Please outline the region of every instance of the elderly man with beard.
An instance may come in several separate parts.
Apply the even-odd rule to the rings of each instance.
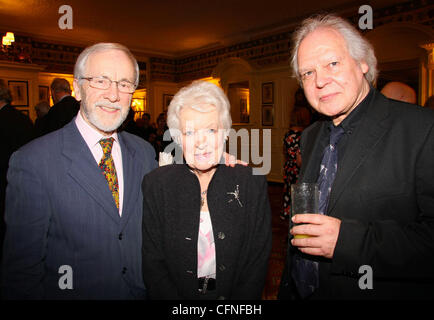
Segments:
[[[127,48],[118,44],[100,43],[85,49],[78,58],[74,70],[74,87],[77,99],[81,101],[80,111],[75,118],[61,129],[33,141],[13,154],[9,167],[5,217],[7,228],[5,240],[2,276],[3,297],[9,299],[140,299],[146,297],[146,293],[141,274],[141,255],[142,195],[140,187],[143,176],[157,166],[153,147],[142,139],[126,132],[116,132],[128,114],[133,93],[138,83],[139,71],[136,60]]]

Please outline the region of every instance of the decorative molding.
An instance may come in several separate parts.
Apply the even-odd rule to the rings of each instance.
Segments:
[[[289,30],[236,44],[211,50],[190,56],[171,59],[172,58],[150,57],[149,62],[149,75],[151,81],[180,82],[209,77],[218,64],[228,58],[236,57],[246,60],[257,69],[282,65],[289,65],[289,54],[293,28],[288,26]],[[75,61],[79,54],[84,48],[75,46],[49,43],[27,37],[16,35],[15,48],[17,54],[21,53],[28,62],[45,66],[47,72],[66,73],[72,73]],[[434,5],[428,0],[418,0],[374,10],[374,28],[383,25],[395,22],[411,22],[434,28]],[[353,24],[358,25],[359,14],[355,14],[347,17]],[[144,87],[146,83],[146,74],[141,72],[139,87]],[[139,61],[141,71],[146,70],[146,62]]]
[[[291,37],[293,30],[291,30],[222,48],[212,50],[199,54],[177,59],[171,60],[171,65],[175,65],[175,69],[170,75],[175,78],[175,82],[181,82],[200,78],[209,77],[216,66],[221,62],[228,58],[235,57],[241,58],[246,60],[258,69],[271,67],[281,65],[289,65],[291,42]],[[434,6],[426,0],[418,0],[381,9],[374,10],[374,28],[383,25],[396,22],[411,22],[434,28],[434,18],[433,14]],[[358,20],[360,15],[346,16],[354,25],[358,25]],[[152,77],[163,80],[157,72]]]

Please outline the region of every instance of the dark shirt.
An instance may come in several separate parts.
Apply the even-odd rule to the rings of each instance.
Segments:
[[[351,136],[355,131],[359,123],[360,123],[367,108],[374,95],[374,90],[372,87],[369,92],[365,98],[360,103],[338,126],[340,126],[344,129],[344,133],[342,137],[339,141],[337,145],[338,163],[338,168],[344,156]],[[328,120],[327,123],[326,128],[321,136],[320,141],[320,145],[325,149],[329,142],[330,136],[331,126],[334,126],[332,120]],[[318,173],[319,175],[320,168],[318,163]]]

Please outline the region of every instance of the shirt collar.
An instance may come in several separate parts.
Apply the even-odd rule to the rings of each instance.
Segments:
[[[64,99],[65,98],[71,96],[68,94],[63,95],[60,99],[59,99],[57,103],[58,103]]]
[[[88,146],[88,147],[92,149],[95,145],[99,145],[99,141],[102,139],[106,138],[113,137],[115,142],[119,143],[118,136],[116,132],[109,136],[105,136],[98,131],[86,122],[83,117],[81,113],[81,109],[80,109],[77,115],[76,120],[76,125]]]
[[[369,104],[374,94],[374,88],[370,86],[370,89],[366,97],[362,100],[357,107],[353,109],[349,115],[338,125],[342,127],[346,133],[351,133],[355,129],[357,125],[360,121]],[[334,125],[333,124],[332,120],[330,124],[330,125]]]

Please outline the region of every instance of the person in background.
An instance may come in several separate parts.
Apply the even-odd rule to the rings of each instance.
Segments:
[[[311,106],[329,119],[318,121],[303,131],[301,141],[302,166],[298,182],[319,183],[319,209],[317,213],[294,215],[287,258],[280,285],[279,299],[434,299],[434,111],[387,98],[374,88],[377,75],[377,62],[372,45],[345,19],[332,15],[320,15],[306,19],[294,33],[292,57],[291,61],[294,74],[299,81]]]
[[[169,145],[172,141],[171,140],[167,141],[164,140],[164,133],[168,130],[167,121],[167,114],[163,112],[158,115],[156,122],[155,136],[154,145],[155,150],[158,160],[159,154],[160,152],[164,152],[165,147]]]
[[[299,145],[302,131],[310,124],[311,116],[306,99],[304,96],[302,89],[297,89],[295,96],[295,103],[290,122],[290,128],[283,140],[283,148],[286,160],[284,166],[284,173],[283,180],[284,178],[283,195],[283,208],[280,217],[283,220],[291,216],[290,210],[291,206],[291,185],[297,183],[299,172],[301,165],[301,159]]]
[[[37,116],[37,119],[41,119],[43,117],[49,112],[50,108],[49,102],[44,100],[36,104],[34,108]]]
[[[46,115],[49,111],[50,110],[50,106],[48,101],[40,101],[40,102],[36,104],[34,108],[36,113],[37,117],[35,121],[34,126],[36,133],[38,136],[42,134],[42,131],[46,125],[46,119],[47,119]]]
[[[151,115],[148,113],[143,113],[141,120],[141,129],[143,132],[143,136],[145,140],[149,141],[150,139],[150,135],[153,133],[155,133],[155,127],[154,129],[150,122],[151,120]]]
[[[230,104],[222,89],[206,81],[196,81],[178,92],[171,101],[168,111],[168,123],[172,137],[182,148],[185,163],[162,166],[144,177],[142,186],[144,195],[143,210],[143,277],[151,299],[260,299],[265,280],[271,247],[271,215],[265,176],[253,175],[252,168],[238,165],[232,168],[221,164],[225,141],[231,127]]]
[[[401,82],[394,81],[386,84],[381,91],[382,94],[388,98],[409,103],[414,104],[418,103],[417,102],[417,96],[416,92],[413,88],[406,84]]]
[[[142,132],[141,128],[137,125],[135,119],[134,121],[135,112],[131,107],[130,109],[127,118],[126,118],[121,127],[119,130],[121,131],[125,131],[140,137],[143,138]]]
[[[71,121],[77,114],[80,108],[80,104],[75,98],[71,96],[71,90],[69,82],[63,78],[55,78],[52,82],[50,86],[51,94],[54,105],[50,109],[46,116],[45,125],[40,133],[42,135],[57,130],[61,128]]]
[[[429,97],[426,101],[424,105],[425,108],[432,109],[434,110],[434,95],[433,95]]]
[[[4,214],[5,200],[5,196],[7,181],[6,177],[7,173],[9,160],[13,152],[14,152],[20,147],[30,141],[33,137],[33,125],[29,118],[16,109],[11,105],[12,101],[12,96],[10,91],[4,80],[0,79],[0,139],[1,143],[0,154],[0,262],[3,246],[3,242],[5,231]]]

